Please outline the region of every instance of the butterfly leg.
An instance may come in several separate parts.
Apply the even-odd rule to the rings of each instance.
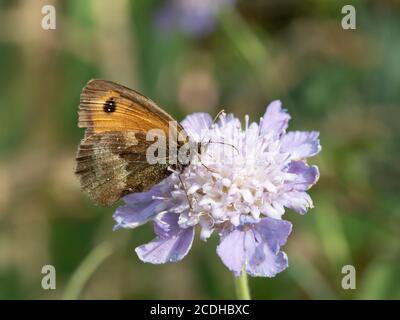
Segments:
[[[189,205],[191,212],[193,209],[192,204],[189,198],[187,190],[185,185],[181,177],[181,175],[179,172],[178,177],[179,179],[183,189],[184,189],[185,194]]]

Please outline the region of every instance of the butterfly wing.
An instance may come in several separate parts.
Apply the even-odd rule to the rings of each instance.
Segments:
[[[86,135],[108,131],[124,131],[129,130],[141,132],[146,132],[151,129],[158,128],[164,130],[168,138],[169,121],[177,121],[151,100],[143,95],[133,90],[110,81],[100,80],[90,80],[83,90],[80,98],[79,117],[79,127],[87,128]],[[178,124],[177,132],[184,129]]]
[[[145,140],[147,132],[152,129],[159,129],[164,131],[168,140],[169,122],[175,120],[153,102],[139,93],[130,89],[108,81],[98,80],[91,80],[82,91],[79,112],[79,127],[86,127],[86,134],[79,147],[76,159],[76,173],[80,180],[82,187],[96,203],[103,205],[111,205],[128,193],[145,191],[169,175],[168,164],[149,164],[146,158],[146,150],[154,142]],[[177,131],[184,130],[178,123]],[[168,142],[165,146],[168,150]],[[166,149],[165,154],[169,155]]]

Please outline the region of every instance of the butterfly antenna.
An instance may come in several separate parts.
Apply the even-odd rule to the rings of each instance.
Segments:
[[[219,141],[210,141],[207,143],[212,144],[220,144],[227,145],[231,147],[236,150],[236,152],[239,154],[240,153],[238,149],[232,144]]]

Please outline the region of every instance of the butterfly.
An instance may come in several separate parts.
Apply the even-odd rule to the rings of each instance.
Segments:
[[[75,173],[79,178],[82,189],[99,205],[110,206],[124,196],[131,193],[146,191],[170,175],[169,162],[163,163],[150,164],[146,158],[146,151],[153,142],[145,138],[150,129],[161,129],[167,138],[165,148],[169,149],[173,142],[169,133],[171,121],[177,124],[176,133],[187,137],[183,127],[170,115],[151,100],[138,92],[113,82],[102,80],[90,80],[84,88],[80,96],[79,117],[78,127],[86,128],[84,137],[79,146],[76,158],[76,166]],[[178,148],[185,144],[188,140],[176,139]],[[169,154],[167,149],[165,154]]]

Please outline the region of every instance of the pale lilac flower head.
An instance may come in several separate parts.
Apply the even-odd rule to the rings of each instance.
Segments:
[[[156,13],[156,24],[159,29],[165,30],[178,29],[191,36],[200,36],[211,32],[215,27],[217,15],[219,14],[220,10],[226,6],[234,4],[235,0],[168,0],[162,8]]]
[[[307,165],[307,158],[316,155],[321,149],[317,132],[292,131],[286,133],[290,116],[281,106],[281,101],[274,101],[268,107],[259,123],[249,123],[249,117],[245,117],[244,129],[239,119],[231,115],[222,115],[217,123],[213,125],[211,116],[204,113],[196,113],[188,116],[181,124],[192,140],[206,143],[203,152],[180,173],[175,172],[148,192],[132,194],[124,198],[126,205],[118,208],[113,217],[117,223],[116,227],[133,228],[153,220],[156,238],[149,243],[136,248],[136,252],[142,261],[152,263],[162,263],[180,261],[188,252],[193,242],[195,226],[199,228],[201,240],[205,240],[215,232],[220,236],[220,243],[217,248],[217,253],[225,265],[237,276],[244,270],[250,275],[272,277],[285,269],[288,265],[287,255],[279,249],[285,243],[292,228],[291,223],[282,219],[286,207],[303,214],[314,205],[306,191],[317,182],[319,175],[318,167]],[[178,173],[185,186],[179,181]]]

